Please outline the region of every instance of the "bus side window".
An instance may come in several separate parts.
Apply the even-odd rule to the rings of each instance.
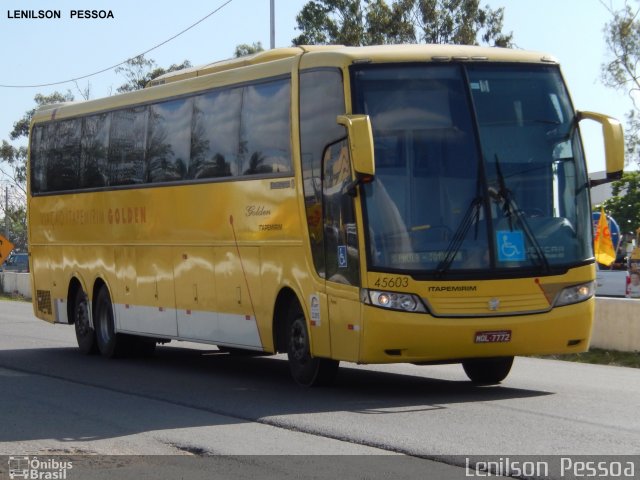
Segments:
[[[46,168],[47,186],[50,191],[58,191],[73,190],[78,185],[80,166],[80,143],[81,119],[73,119],[53,123],[55,126],[54,147],[50,150],[50,154]]]
[[[108,183],[108,175],[107,156],[109,144],[109,132],[111,120],[111,113],[103,113],[83,118],[83,122],[81,144],[81,157],[80,188],[97,188],[106,186]]]
[[[326,276],[327,280],[350,285],[359,285],[359,258],[357,234],[357,230],[355,221],[354,198],[347,193],[352,178],[349,152],[348,139],[343,139],[328,146],[325,150],[323,161],[324,226],[326,269]]]
[[[322,167],[324,148],[329,144],[345,136],[346,132],[344,127],[336,122],[336,117],[345,113],[343,79],[340,69],[323,69],[304,70],[300,75],[300,137],[303,183],[307,221],[310,241],[310,245],[316,271],[320,277],[326,278],[323,217]]]
[[[244,89],[241,113],[239,153],[242,175],[255,175],[276,173],[287,174],[291,172],[290,129],[290,81],[287,79],[246,86]]]
[[[193,98],[186,98],[156,104],[150,106],[146,152],[146,183],[177,181],[184,179],[187,175],[189,164],[191,141],[191,130],[193,103]]]
[[[114,186],[144,183],[146,138],[148,115],[148,106],[141,106],[113,112],[110,127],[110,138],[108,155],[109,171],[109,185]]]

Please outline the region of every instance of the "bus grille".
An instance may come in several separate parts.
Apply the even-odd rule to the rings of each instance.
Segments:
[[[52,315],[51,291],[37,290],[37,296],[36,294],[37,302],[37,307],[38,311],[48,315]]]
[[[550,310],[551,306],[544,296],[539,294],[526,294],[504,295],[505,294],[492,297],[475,297],[471,298],[459,297],[447,297],[429,298],[428,303],[432,314],[436,316],[459,316],[463,317],[516,315],[521,314],[545,312]]]

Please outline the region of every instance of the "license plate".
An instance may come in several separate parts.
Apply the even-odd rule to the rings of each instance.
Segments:
[[[482,331],[476,332],[475,337],[475,343],[502,343],[511,341],[511,330],[502,330],[498,331]]]

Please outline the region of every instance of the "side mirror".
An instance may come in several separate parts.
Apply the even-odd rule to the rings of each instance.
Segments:
[[[348,134],[351,158],[354,170],[362,182],[372,181],[375,174],[375,168],[374,151],[372,130],[370,120],[368,115],[341,115],[337,117],[337,123],[346,127]]]
[[[605,183],[620,179],[622,175],[624,167],[624,149],[625,151],[624,141],[623,128],[619,121],[609,116],[592,112],[580,111],[576,113],[578,121],[585,119],[593,120],[601,124],[604,140],[606,163],[606,171],[607,179],[598,183]]]

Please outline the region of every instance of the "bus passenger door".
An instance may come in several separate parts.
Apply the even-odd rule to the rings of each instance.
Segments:
[[[328,146],[324,153],[323,164],[323,220],[325,252],[326,284],[331,335],[332,358],[349,361],[357,361],[359,356],[359,346],[362,333],[361,311],[359,294],[360,276],[360,264],[354,202],[354,198],[348,192],[352,178],[348,142],[344,139]]]

